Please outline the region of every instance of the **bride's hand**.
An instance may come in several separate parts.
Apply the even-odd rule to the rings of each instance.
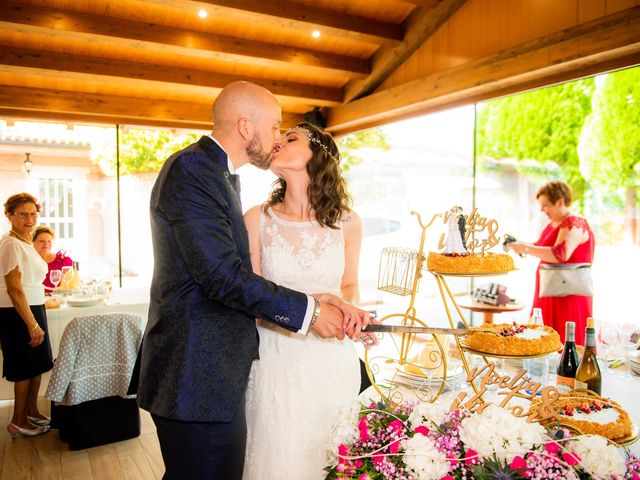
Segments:
[[[357,340],[361,335],[361,331],[369,324],[371,320],[368,312],[358,308],[334,295],[325,293],[326,294],[315,295],[319,300],[333,305],[339,309],[340,309],[343,315],[343,328],[345,333],[353,340]]]

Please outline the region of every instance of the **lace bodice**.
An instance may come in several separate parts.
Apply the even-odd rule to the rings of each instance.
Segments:
[[[294,222],[281,219],[269,207],[268,214],[261,213],[260,228],[262,267],[263,276],[281,285],[307,293],[317,293],[326,292],[338,295],[344,270],[344,238],[342,229],[323,228],[316,221],[306,222]]]

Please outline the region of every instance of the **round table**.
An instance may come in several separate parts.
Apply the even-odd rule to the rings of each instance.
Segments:
[[[492,324],[494,320],[493,321],[494,314],[498,313],[519,311],[524,308],[524,305],[517,303],[509,303],[496,306],[475,301],[471,299],[467,299],[458,303],[459,307],[475,312],[483,313],[483,323]]]

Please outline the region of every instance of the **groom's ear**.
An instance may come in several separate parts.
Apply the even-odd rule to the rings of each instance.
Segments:
[[[253,138],[254,134],[254,125],[251,119],[244,117],[239,117],[237,121],[237,129],[239,134],[245,141],[249,141]]]

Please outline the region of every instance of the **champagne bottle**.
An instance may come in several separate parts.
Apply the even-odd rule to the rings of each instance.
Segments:
[[[591,390],[601,395],[601,372],[597,360],[595,350],[595,331],[593,318],[589,317],[587,320],[586,337],[586,346],[583,355],[576,372],[575,381],[575,388],[581,388]]]
[[[579,363],[579,359],[575,343],[575,322],[566,322],[565,344],[558,367],[557,374],[557,388],[560,393],[566,393],[572,390],[575,385],[575,379],[577,368]]]
[[[77,290],[79,289],[81,284],[80,280],[79,271],[79,264],[76,260],[73,263],[73,275],[72,286],[72,290]]]

